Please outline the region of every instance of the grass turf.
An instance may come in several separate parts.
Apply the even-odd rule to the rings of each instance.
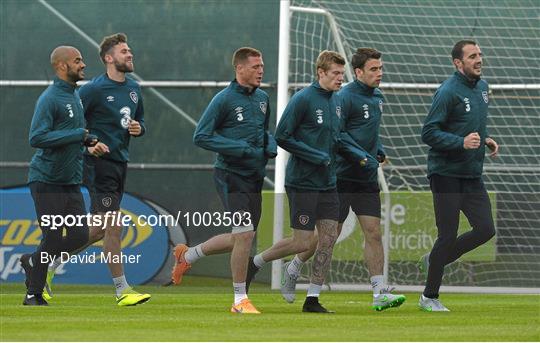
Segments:
[[[328,315],[301,313],[303,292],[298,292],[296,304],[287,304],[278,293],[269,291],[267,285],[253,285],[250,297],[262,315],[241,315],[228,313],[233,299],[229,280],[185,276],[182,287],[138,286],[137,291],[152,293],[152,298],[148,303],[133,307],[117,307],[110,286],[54,285],[55,297],[48,307],[25,307],[21,305],[24,289],[23,284],[0,284],[0,341],[370,341],[540,341],[540,295],[443,294],[441,300],[453,312],[445,313],[425,313],[417,308],[418,294],[406,294],[408,300],[400,308],[377,312],[370,309],[371,293],[325,292],[321,297],[322,304],[338,313]]]

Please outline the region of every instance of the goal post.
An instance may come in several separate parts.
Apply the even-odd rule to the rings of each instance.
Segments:
[[[289,0],[280,1],[279,42],[278,71],[277,106],[276,117],[276,127],[287,104],[289,99],[289,56],[290,52],[289,48],[290,12],[290,5]],[[274,197],[274,204],[273,237],[272,244],[276,243],[283,238],[284,224],[284,206],[285,188],[284,184],[285,178],[285,168],[289,155],[284,149],[278,146],[278,153],[276,159]],[[272,261],[271,289],[277,289],[280,285],[281,271],[282,265],[281,260]]]
[[[290,37],[289,33],[290,27],[290,17],[294,12],[321,15],[326,19],[336,43],[336,49],[343,57],[347,56],[339,32],[337,24],[332,14],[328,10],[317,8],[309,8],[294,6],[290,6],[290,0],[280,1],[280,26],[279,49],[278,85],[276,127],[289,99],[289,66],[290,48],[289,50]],[[274,221],[273,244],[283,238],[285,204],[284,200],[285,194],[284,182],[285,176],[285,168],[290,154],[279,147],[280,151],[276,160],[275,181]],[[271,289],[278,289],[280,285],[282,262],[280,259],[272,262]],[[381,167],[378,171],[378,180],[381,187],[381,191],[385,194],[383,207],[390,208],[390,193]],[[353,71],[348,62],[345,71],[346,81],[350,82],[354,80],[353,75]],[[390,234],[390,222],[388,218],[382,221],[385,237]],[[388,260],[385,258],[383,275],[386,283],[388,280]],[[384,239],[383,246],[385,256],[389,256],[389,247],[388,240]]]
[[[319,52],[326,49],[339,51],[348,61],[357,47],[374,47],[382,52],[385,70],[381,87],[386,99],[380,133],[390,162],[378,171],[382,194],[382,221],[385,262],[384,274],[391,285],[411,290],[419,289],[425,280],[416,267],[416,259],[430,250],[436,235],[431,196],[426,176],[427,147],[420,141],[420,130],[435,90],[453,71],[450,56],[450,48],[458,39],[471,38],[479,43],[485,56],[484,78],[490,83],[490,107],[489,132],[501,145],[500,157],[494,160],[485,158],[484,181],[491,198],[497,233],[496,238],[447,267],[443,284],[446,290],[454,290],[540,293],[540,165],[536,157],[540,147],[540,117],[540,68],[537,62],[540,51],[536,38],[540,32],[536,24],[539,10],[533,1],[512,1],[482,2],[457,6],[446,2],[409,1],[405,3],[382,1],[280,0],[280,26],[277,121],[292,93],[310,84],[314,77],[314,63]],[[336,246],[332,268],[327,280],[332,289],[369,289],[369,277],[363,261],[363,234],[351,212]],[[276,163],[276,184],[274,210],[274,243],[289,233],[288,212],[283,184],[285,166],[288,156],[281,152]],[[272,288],[279,288],[282,262],[277,260],[272,266]],[[308,282],[310,265],[306,265],[298,282]],[[471,228],[463,216],[460,221],[460,233]],[[352,70],[347,62],[347,82],[352,81]]]

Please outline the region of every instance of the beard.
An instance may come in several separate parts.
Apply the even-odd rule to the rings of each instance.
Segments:
[[[84,76],[81,76],[80,73],[82,70],[77,71],[73,69],[68,69],[67,74],[68,79],[74,83],[76,83],[76,82],[84,79]]]
[[[116,60],[114,64],[117,71],[125,73],[133,72],[134,68],[127,65],[129,64],[125,63],[121,63],[117,61]]]
[[[474,73],[474,69],[469,70],[471,71],[464,70],[464,73],[467,77],[468,78],[472,80],[479,80],[481,77],[481,72],[480,74],[476,74]]]

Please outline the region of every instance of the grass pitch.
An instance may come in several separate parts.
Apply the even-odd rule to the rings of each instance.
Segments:
[[[337,313],[328,315],[301,313],[304,292],[298,292],[296,304],[287,304],[277,292],[271,292],[266,285],[253,285],[250,297],[262,315],[241,315],[229,313],[232,300],[232,288],[229,280],[185,276],[182,287],[138,286],[137,291],[152,293],[152,298],[148,303],[133,307],[118,307],[114,301],[112,286],[88,286],[54,285],[55,297],[48,307],[23,307],[24,286],[20,284],[0,284],[0,341],[370,341],[540,341],[540,296],[536,295],[443,294],[441,300],[453,312],[445,313],[425,313],[417,309],[418,294],[406,294],[408,300],[400,308],[377,312],[370,309],[372,294],[352,292],[324,292],[320,302]]]

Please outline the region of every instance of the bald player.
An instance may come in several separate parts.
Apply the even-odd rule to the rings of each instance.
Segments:
[[[45,284],[48,261],[64,252],[71,251],[85,244],[88,239],[88,228],[83,220],[79,226],[51,225],[51,216],[55,215],[64,218],[69,215],[86,215],[83,198],[80,189],[82,181],[83,153],[85,146],[92,147],[98,143],[98,137],[90,134],[85,128],[85,122],[82,104],[76,88],[76,82],[83,79],[85,64],[80,52],[76,48],[69,46],[59,46],[52,51],[50,61],[56,75],[52,84],[41,94],[36,104],[29,134],[29,142],[32,147],[37,149],[30,163],[28,182],[42,234],[42,240],[34,253],[22,255],[20,261],[26,275],[26,294],[22,305],[44,306],[49,304],[43,299],[42,293]]]
[[[117,33],[104,37],[100,45],[99,55],[107,70],[80,88],[79,93],[83,103],[87,127],[90,132],[99,136],[101,140],[94,147],[90,147],[84,157],[84,171],[83,182],[88,188],[91,201],[90,210],[94,223],[99,222],[105,225],[90,227],[88,246],[103,238],[103,253],[111,257],[108,264],[115,288],[117,306],[131,306],[144,303],[152,296],[134,291],[127,281],[123,268],[121,246],[123,226],[106,219],[110,214],[117,216],[123,196],[129,158],[129,146],[131,138],[143,136],[145,132],[143,99],[140,87],[137,82],[125,75],[134,71],[133,55],[125,34]],[[63,262],[58,258],[49,268],[47,273],[45,299],[52,298],[51,287],[56,268]],[[74,255],[82,250],[70,252]]]

